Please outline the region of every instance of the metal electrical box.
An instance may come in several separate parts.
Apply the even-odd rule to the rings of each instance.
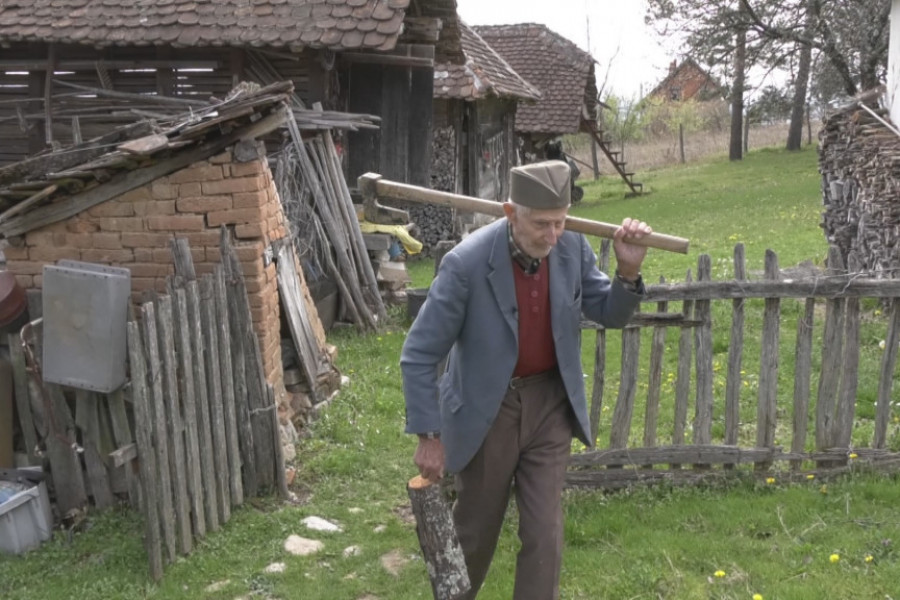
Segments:
[[[43,381],[109,394],[123,385],[126,379],[127,353],[126,326],[131,290],[131,275],[128,269],[67,260],[43,267]]]

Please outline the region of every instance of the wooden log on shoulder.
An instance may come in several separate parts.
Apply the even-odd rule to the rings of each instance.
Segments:
[[[458,540],[449,505],[443,497],[440,485],[417,475],[408,482],[407,489],[417,526],[417,534],[431,583],[435,600],[452,600],[461,597],[469,591],[471,586],[462,550]]]

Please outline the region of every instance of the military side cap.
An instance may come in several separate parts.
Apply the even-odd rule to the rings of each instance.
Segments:
[[[511,168],[510,199],[513,203],[539,210],[557,209],[568,207],[571,201],[570,176],[570,169],[567,163],[557,160],[552,160]]]

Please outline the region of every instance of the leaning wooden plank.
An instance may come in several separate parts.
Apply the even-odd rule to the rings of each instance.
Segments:
[[[24,353],[21,346],[21,341],[18,334],[8,334],[8,341],[13,371],[15,402],[27,455],[29,465],[40,465],[40,460],[36,452],[38,444],[36,431],[30,403]]]
[[[227,455],[229,474],[228,480],[231,505],[236,506],[243,504],[243,490],[241,472],[241,460],[238,427],[236,417],[235,392],[231,346],[232,337],[230,327],[223,265],[217,264],[214,270],[214,285],[216,316],[219,340],[219,360],[221,379]]]
[[[779,298],[765,299],[761,345],[760,369],[757,412],[757,428],[756,445],[761,448],[774,446],[777,423],[777,404],[778,358],[781,310]],[[765,260],[765,275],[767,279],[773,280],[779,277],[778,257],[771,250],[767,250]],[[756,464],[757,470],[767,470],[771,465],[764,461]]]
[[[168,446],[169,468],[172,477],[173,487],[176,531],[178,551],[182,554],[189,554],[192,548],[192,537],[186,467],[184,432],[185,427],[181,413],[181,402],[178,385],[178,362],[176,358],[172,298],[169,294],[158,299],[156,312],[166,416],[165,438]]]
[[[152,421],[151,435],[156,452],[157,480],[159,487],[159,507],[163,538],[168,562],[173,562],[176,558],[176,544],[175,515],[173,494],[172,477],[166,431],[166,416],[162,368],[159,351],[159,342],[154,303],[146,303],[141,306],[141,317],[142,331],[148,370],[148,389],[149,399],[148,408]]]
[[[310,320],[307,312],[303,294],[299,287],[300,277],[295,268],[295,256],[292,243],[288,242],[280,245],[276,255],[278,289],[281,301],[301,367],[309,385],[311,402],[318,403],[316,388],[317,375],[318,371],[317,366],[321,359],[312,332],[308,329]]]
[[[54,194],[59,189],[57,185],[50,185],[45,187],[39,192],[34,194],[0,214],[0,222],[6,221],[18,214],[28,209]]]
[[[250,407],[246,381],[244,339],[242,332],[242,321],[238,304],[238,278],[232,271],[231,262],[223,259],[223,266],[226,288],[226,299],[230,333],[233,368],[232,372],[235,396],[235,406],[242,463],[242,484],[244,495],[254,498],[258,493],[258,480],[256,468],[256,453],[250,417]],[[223,246],[227,241],[228,231],[223,227],[221,232]]]
[[[711,308],[709,299],[702,299],[695,302],[695,312],[694,317],[702,321],[702,325],[694,328],[695,356],[696,369],[695,373],[696,385],[695,394],[696,398],[693,437],[694,444],[708,444],[711,440],[711,434],[713,403],[713,365]],[[705,254],[698,257],[698,282],[710,281],[711,276],[711,257]]]
[[[224,524],[230,519],[231,505],[229,477],[224,411],[219,360],[219,345],[228,341],[218,339],[217,317],[215,310],[214,285],[211,274],[207,274],[200,279],[201,321],[204,338],[208,409],[210,422],[214,463],[214,479],[219,521]]]
[[[740,397],[743,380],[741,372],[742,368],[742,356],[744,340],[744,299],[734,299],[732,303],[732,321],[729,345],[725,397],[725,444],[734,445],[738,440],[740,417]],[[734,277],[736,281],[746,281],[746,269],[745,250],[743,244],[737,244],[734,249]]]
[[[891,402],[894,372],[900,341],[900,300],[894,299],[891,304],[889,325],[885,337],[885,347],[882,357],[877,398],[876,421],[873,442],[873,447],[880,449],[886,447],[887,437],[887,430],[891,415]]]
[[[207,350],[202,330],[202,321],[198,282],[194,280],[186,283],[187,312],[190,334],[195,406],[200,447],[201,475],[207,531],[215,531],[219,529],[218,496],[216,491],[215,468],[210,417],[209,413],[208,386],[205,365]]]
[[[111,506],[114,502],[107,471],[99,447],[99,423],[98,406],[99,398],[97,394],[83,390],[76,390],[75,394],[76,402],[76,423],[81,433],[84,460],[87,474],[87,479],[94,505],[101,510]]]
[[[75,427],[61,387],[54,384],[47,384],[41,387],[47,413],[48,431],[46,441],[57,505],[61,515],[66,516],[72,511],[82,511],[88,502],[83,473],[79,458],[75,450]]]
[[[150,396],[147,389],[145,356],[138,326],[134,321],[127,323],[127,334],[132,393],[135,415],[135,422],[139,452],[139,466],[144,498],[145,542],[149,560],[150,576],[155,581],[159,581],[163,574],[163,565],[159,518],[157,471],[155,454],[152,441],[152,417],[150,409]]]
[[[274,451],[272,444],[271,420],[265,411],[275,410],[274,405],[269,405],[265,386],[266,382],[258,339],[253,329],[252,317],[242,270],[236,253],[227,236],[223,235],[221,239],[220,253],[229,278],[234,281],[234,286],[229,290],[233,295],[234,302],[230,304],[229,310],[234,306],[237,326],[234,330],[242,337],[244,356],[244,369],[246,378],[248,402],[250,413],[250,422],[253,432],[253,436],[258,484],[271,489],[274,485]]]
[[[258,137],[274,130],[283,124],[285,116],[285,109],[277,109],[272,114],[246,126],[242,127],[150,166],[114,176],[110,181],[103,185],[69,198],[67,201],[41,207],[0,225],[0,232],[6,237],[12,237],[63,220],[185,167],[219,153],[241,139]]]
[[[386,309],[379,293],[373,267],[365,250],[365,245],[362,238],[362,233],[355,218],[355,211],[349,189],[344,176],[336,149],[330,131],[323,134],[329,160],[328,165],[333,178],[338,183],[339,189],[338,199],[342,204],[342,213],[355,241],[355,246],[361,258],[360,261],[370,294],[376,304],[376,314],[383,320],[386,316]]]
[[[805,302],[804,312],[798,320],[795,353],[795,369],[793,403],[793,427],[791,448],[792,452],[802,452],[805,448],[808,429],[809,405],[811,388],[810,383],[812,368],[812,350],[815,302],[815,298],[808,298]],[[801,461],[796,461],[791,464],[793,469],[799,469],[802,465]]]
[[[173,307],[173,323],[175,339],[176,355],[179,360],[179,392],[183,414],[185,433],[185,448],[187,481],[190,500],[192,530],[199,539],[206,536],[206,521],[203,495],[202,470],[196,408],[197,402],[192,349],[191,344],[191,327],[188,314],[186,294],[184,288],[172,286],[169,291],[174,300]]]
[[[134,439],[128,417],[125,398],[126,392],[125,386],[107,395],[107,403],[114,442],[117,447],[121,448],[133,443]],[[136,492],[137,464],[133,463],[123,463],[125,466],[124,471],[125,485],[127,489],[130,503],[133,507],[138,508],[138,496]],[[121,465],[114,463],[114,468]]]

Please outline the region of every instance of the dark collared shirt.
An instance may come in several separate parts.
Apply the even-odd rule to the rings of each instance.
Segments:
[[[527,275],[534,275],[538,270],[541,263],[541,259],[531,257],[521,250],[515,242],[512,232],[511,224],[507,223],[507,230],[509,251],[514,262],[518,264]]]

